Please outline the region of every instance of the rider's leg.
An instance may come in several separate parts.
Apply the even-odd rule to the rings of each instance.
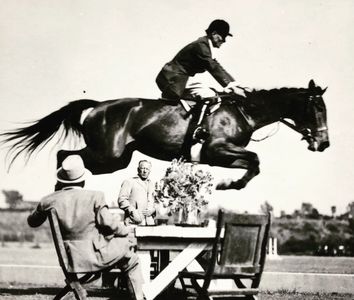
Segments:
[[[202,125],[206,112],[207,108],[210,103],[212,97],[215,97],[215,92],[205,85],[198,83],[192,83],[187,85],[184,95],[187,99],[191,98],[197,102],[195,107],[195,111],[192,122],[195,124],[195,128],[193,132],[192,137],[193,143],[202,143],[209,137],[209,133],[206,129],[202,127]]]

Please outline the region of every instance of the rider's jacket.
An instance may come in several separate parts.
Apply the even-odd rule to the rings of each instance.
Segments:
[[[229,83],[234,81],[233,77],[228,73],[225,70],[216,60],[212,58],[211,49],[207,36],[204,36],[189,44],[179,51],[175,57],[163,67],[156,78],[156,82],[159,88],[162,92],[162,97],[176,99],[180,99],[184,93],[188,78],[195,75],[197,73],[201,73],[208,71],[222,87],[226,87]]]

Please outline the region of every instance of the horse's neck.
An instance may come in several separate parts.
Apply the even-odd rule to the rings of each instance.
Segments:
[[[278,121],[283,118],[288,118],[294,120],[299,109],[299,101],[295,101],[293,95],[299,89],[286,89],[282,90],[256,91],[251,97],[250,102],[246,104],[245,108],[248,115],[252,118],[254,125],[255,130]]]

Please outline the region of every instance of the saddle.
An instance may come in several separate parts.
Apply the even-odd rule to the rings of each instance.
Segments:
[[[182,106],[186,113],[184,117],[185,119],[192,115],[191,123],[190,122],[186,132],[183,144],[181,150],[181,157],[195,162],[199,162],[202,148],[203,145],[210,135],[207,129],[202,126],[203,121],[206,116],[209,116],[217,111],[220,107],[223,100],[221,99],[224,97],[229,97],[229,95],[216,95],[216,96],[197,99],[193,97],[185,97],[179,100],[179,102]],[[243,109],[243,106],[240,100],[240,102],[237,106],[241,114],[249,124],[248,118]],[[243,98],[242,96],[239,97]]]
[[[200,99],[199,101],[192,100],[186,99],[180,99],[179,101],[186,112],[185,118],[187,118],[192,114],[192,118],[187,129],[184,140],[181,150],[181,157],[195,162],[199,162],[201,154],[202,147],[204,143],[210,135],[207,129],[202,127],[202,124],[205,117],[210,115],[214,113],[220,107],[221,103],[221,98],[217,97]]]

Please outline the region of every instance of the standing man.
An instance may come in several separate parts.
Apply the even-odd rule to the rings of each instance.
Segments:
[[[132,230],[119,221],[110,213],[102,192],[86,190],[84,190],[86,170],[83,162],[80,156],[73,155],[66,158],[57,172],[57,191],[43,198],[35,209],[28,218],[28,224],[32,227],[39,227],[46,219],[48,209],[55,208],[57,212],[65,246],[69,259],[68,272],[95,272],[116,265],[127,275],[127,286],[132,299],[143,300],[142,283],[143,282],[140,263],[138,256],[133,252],[130,240],[127,236]]]
[[[151,170],[151,163],[146,160],[142,160],[138,163],[137,176],[125,180],[122,184],[118,199],[118,205],[125,213],[125,224],[146,225],[155,225],[154,219],[156,212],[154,205],[154,200],[153,195],[154,189],[154,185],[149,177]],[[144,281],[147,284],[150,280],[151,255],[150,251],[139,251],[138,254],[141,263]]]
[[[118,199],[118,205],[125,213],[125,220],[126,224],[147,225],[154,225],[154,219],[156,212],[154,205],[154,200],[153,196],[154,188],[154,184],[149,178],[151,170],[151,163],[146,160],[141,160],[138,165],[137,172],[137,176],[124,180],[122,184]]]

